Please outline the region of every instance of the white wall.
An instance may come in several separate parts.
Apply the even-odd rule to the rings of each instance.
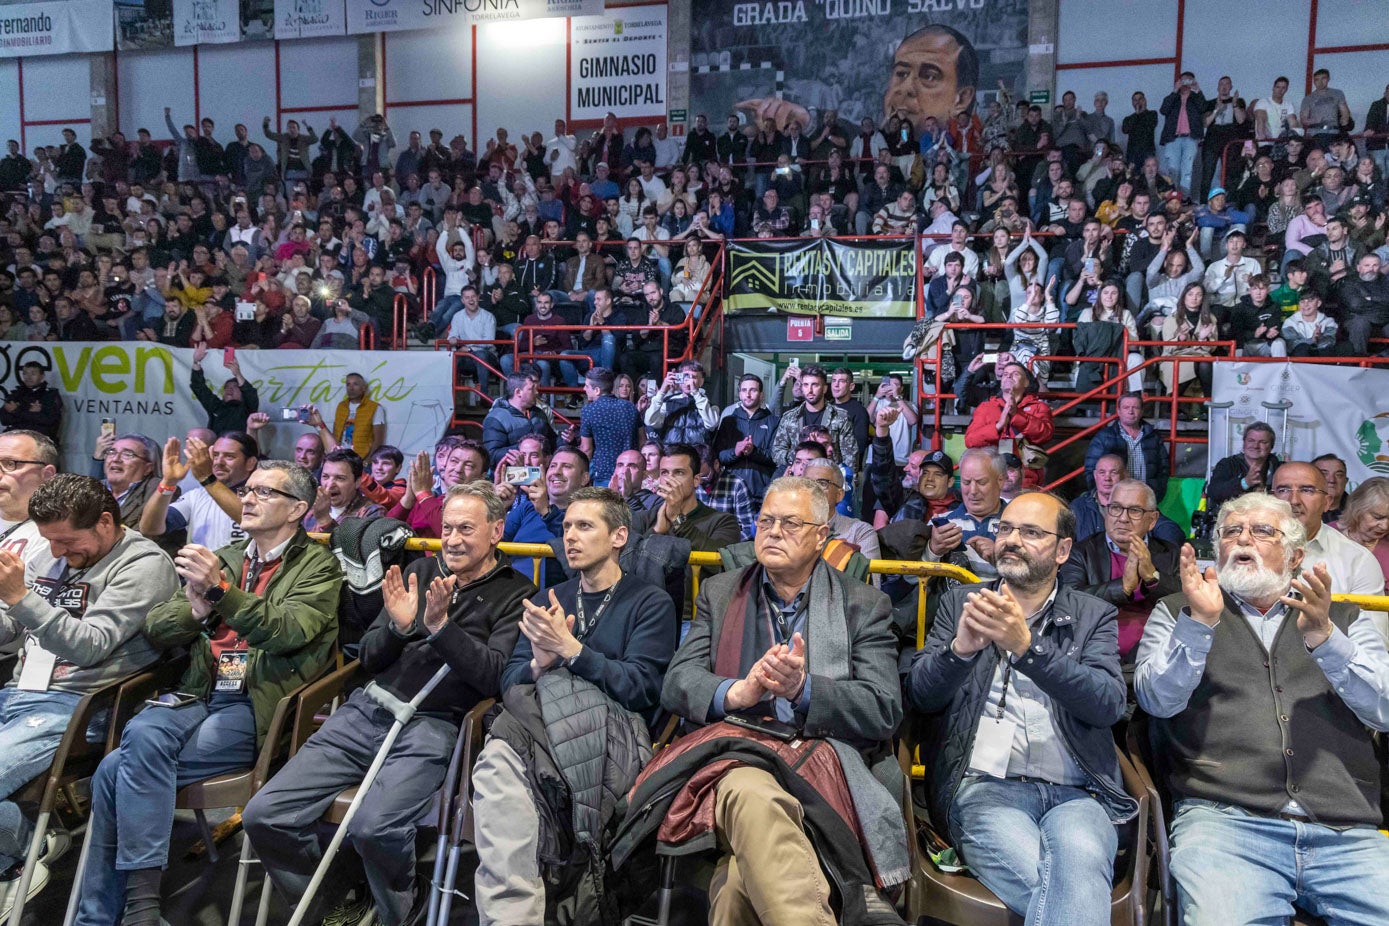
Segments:
[[[566,48],[566,20],[551,19],[506,23],[494,23],[478,27],[478,151],[482,149],[497,127],[506,127],[512,142],[518,144],[521,132],[539,131],[550,137],[555,119],[565,117],[567,101]]]
[[[0,106],[0,144],[11,139],[20,140],[20,117],[18,105],[18,59],[0,59],[0,101],[4,101]]]
[[[194,109],[194,74],[192,49],[180,48],[126,53],[117,56],[117,79],[119,87],[119,114],[118,127],[133,141],[138,128],[147,128],[155,139],[168,139],[163,110],[167,106],[176,128],[199,121]],[[209,113],[216,120],[219,113]]]
[[[62,128],[70,126],[76,131],[78,140],[85,145],[89,138],[90,92],[89,60],[85,55],[26,58],[23,63],[23,115],[27,123],[61,120],[62,124],[50,125],[28,125],[24,131],[27,151],[31,151],[37,145],[62,144]]]
[[[1170,57],[1174,51],[1177,3],[1148,0],[1060,0],[1056,55],[1058,64]],[[1058,94],[1063,86],[1058,84]]]
[[[385,89],[387,118],[401,146],[406,145],[410,131],[419,131],[425,144],[429,142],[429,131],[435,127],[442,131],[445,144],[460,132],[473,143],[473,28],[389,34],[382,36],[385,64]]]

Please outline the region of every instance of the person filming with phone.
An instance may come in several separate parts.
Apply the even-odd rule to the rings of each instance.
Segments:
[[[884,771],[901,780],[890,742],[903,716],[888,597],[868,584],[847,577],[821,559],[830,534],[831,503],[817,481],[783,476],[769,485],[757,521],[754,563],[701,582],[693,621],[666,674],[661,705],[698,728],[658,754],[629,799],[631,829],[619,834],[620,844],[638,852],[668,825],[717,842],[721,856],[709,887],[710,922],[837,924],[842,897],[870,915],[892,912],[867,873],[875,870],[885,888],[903,882],[909,875],[906,835],[896,797],[874,773]],[[696,789],[712,789],[712,814],[689,812],[705,803],[691,798]],[[711,780],[705,767],[716,758],[736,758]],[[833,893],[821,866],[827,866],[839,889]],[[818,853],[816,846],[838,846],[837,852]],[[801,762],[814,751],[820,761]]]
[[[191,390],[208,414],[208,429],[219,434],[231,431],[242,431],[246,429],[249,416],[257,412],[259,408],[259,396],[255,386],[243,376],[233,348],[223,350],[222,363],[231,375],[224,384],[220,398],[208,387],[202,366],[209,352],[206,343],[199,343],[194,349],[192,361]]]

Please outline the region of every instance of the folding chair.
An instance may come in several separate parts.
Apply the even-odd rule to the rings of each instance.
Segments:
[[[185,786],[177,793],[175,809],[194,810],[208,848],[209,863],[215,863],[218,857],[205,816],[206,809],[243,806],[270,776],[271,767],[282,753],[288,725],[297,708],[299,698],[310,685],[306,684],[284,696],[277,704],[262,748],[254,766],[211,778]],[[82,882],[89,859],[90,840],[84,841],[63,925],[71,926],[75,920]],[[239,867],[228,920],[229,926],[238,926],[244,900],[245,886],[244,868]],[[268,916],[268,892],[261,897],[261,914]],[[243,854],[250,848],[243,834]],[[110,747],[114,749],[120,743],[117,736]],[[18,920],[12,919],[9,926],[19,926]]]
[[[1024,919],[1012,912],[977,879],[968,875],[939,871],[916,842],[917,824],[908,801],[906,811],[913,854],[912,877],[907,886],[907,919],[914,923],[924,918],[952,926],[1020,926]],[[1116,747],[1125,791],[1139,803],[1135,837],[1125,846],[1120,846],[1121,856],[1128,859],[1112,891],[1111,920],[1112,926],[1146,926],[1148,914],[1146,895],[1151,852],[1149,843],[1152,818],[1152,801],[1143,781],[1125,754]]]
[[[9,926],[20,926],[34,869],[47,837],[48,825],[61,794],[70,809],[76,812],[80,806],[72,785],[91,776],[103,757],[118,742],[120,730],[146,698],[171,681],[175,671],[182,672],[183,662],[176,660],[154,666],[103,687],[83,697],[77,704],[47,772],[35,779],[9,798],[17,802],[38,804],[38,812],[23,871],[16,889],[16,898],[7,922]],[[89,742],[86,733],[93,721],[105,710],[109,710],[106,738],[96,743]],[[8,661],[11,671],[17,662],[16,658]]]

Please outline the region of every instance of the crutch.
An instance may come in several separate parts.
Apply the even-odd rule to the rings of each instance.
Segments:
[[[462,759],[465,753],[466,731],[461,729],[450,762],[439,800],[438,829],[436,840],[436,855],[431,876],[431,889],[426,922],[427,926],[435,926],[439,921],[439,912],[452,813],[452,801],[456,794]]]
[[[447,856],[443,866],[443,880],[436,883],[437,908],[431,907],[433,914],[426,926],[447,926],[454,897],[467,899],[467,895],[456,889],[457,876],[462,844],[465,838],[472,830],[472,814],[469,796],[461,786],[465,776],[469,775],[474,760],[473,741],[477,736],[478,725],[482,724],[481,711],[475,708],[466,718],[460,732],[459,742],[462,749],[462,758],[454,784],[456,802],[452,814],[452,825],[448,827],[447,852],[441,851],[436,863],[436,872],[440,871],[440,862]]]
[[[366,696],[393,715],[394,721],[355,795],[336,830],[303,896],[297,905],[288,926],[301,925],[348,831],[348,827],[377,776],[399,734],[424,700],[449,672],[449,666],[443,665],[409,702],[402,701],[373,682],[369,683],[364,690]]]
[[[1230,410],[1234,404],[1233,400],[1220,402],[1212,401],[1208,403],[1211,410],[1210,424],[1213,428],[1216,412],[1220,412],[1223,425],[1221,430],[1223,442],[1220,456],[1212,458],[1217,461],[1230,455],[1231,436],[1230,432],[1231,424]]]
[[[1282,411],[1281,424],[1278,432],[1282,442],[1282,459],[1287,460],[1290,437],[1288,429],[1289,411],[1294,404],[1288,399],[1282,399],[1276,402],[1262,401],[1262,406],[1269,411]]]

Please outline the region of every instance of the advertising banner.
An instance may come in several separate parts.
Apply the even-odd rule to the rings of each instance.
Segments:
[[[13,388],[20,364],[35,360],[46,367],[48,383],[62,393],[64,401],[61,440],[65,470],[87,474],[102,417],[115,418],[117,433],[140,432],[161,442],[207,424],[207,413],[192,395],[190,384],[193,350],[138,342],[10,343],[0,343],[0,387]],[[447,352],[244,350],[236,354],[243,376],[257,387],[260,409],[273,420],[262,439],[269,456],[291,460],[294,441],[310,429],[282,418],[281,411],[313,403],[330,423],[336,406],[345,396],[343,378],[354,371],[367,379],[370,396],[380,404],[387,419],[386,441],[409,455],[430,448],[444,432],[453,414],[452,359]],[[209,387],[217,394],[229,375],[215,352],[203,361]]]
[[[239,0],[173,0],[174,42],[176,46],[235,43],[241,39]]]
[[[702,0],[692,5],[690,80],[691,112],[708,114],[711,125],[721,125],[725,116],[737,112],[747,122],[772,117],[782,129],[793,119],[814,127],[828,110],[835,110],[845,128],[856,127],[865,116],[880,127],[893,112],[911,120],[919,132],[929,115],[942,124],[964,110],[983,114],[983,103],[995,97],[1000,79],[1014,93],[1025,84],[1028,19],[1028,0],[799,0],[750,3],[737,0]]]
[[[340,36],[346,34],[346,25],[344,0],[275,0],[274,11],[274,36],[278,39],[289,39]]]
[[[620,118],[664,118],[666,109],[667,37],[667,7],[662,5],[613,9],[601,15],[573,18],[570,29],[570,121],[601,120],[610,111]]]
[[[774,311],[791,314],[881,318],[915,318],[917,302],[916,248],[913,240],[840,242],[819,238],[783,242],[729,242],[729,286],[724,310],[732,314]]]
[[[1330,452],[1345,460],[1351,488],[1373,476],[1389,476],[1389,370],[1301,363],[1247,363],[1231,362],[1214,364],[1213,391],[1215,403],[1233,402],[1227,410],[1213,409],[1211,419],[1209,464],[1212,468],[1222,457],[1240,451],[1244,427],[1257,421],[1267,422],[1277,432],[1273,451],[1284,459],[1309,460]]]
[[[378,32],[431,29],[443,29],[497,22],[521,21],[531,19],[574,16],[603,11],[603,0],[346,0],[347,31],[352,34]]]
[[[18,57],[79,52],[105,52],[113,49],[113,0],[53,0],[49,2],[16,3],[0,6],[0,57]]]

